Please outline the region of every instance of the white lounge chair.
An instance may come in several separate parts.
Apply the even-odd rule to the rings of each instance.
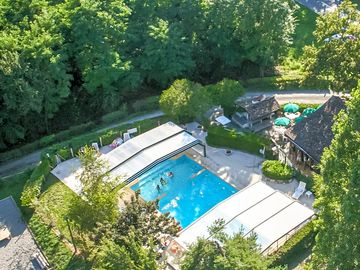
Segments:
[[[300,181],[298,186],[292,196],[292,198],[297,199],[299,199],[302,194],[306,191],[306,183],[301,181]]]
[[[125,142],[131,139],[130,134],[126,132],[126,133],[123,134],[123,141]]]

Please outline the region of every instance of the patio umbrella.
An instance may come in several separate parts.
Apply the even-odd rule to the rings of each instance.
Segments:
[[[304,118],[303,116],[299,116],[301,117],[297,117],[295,120],[295,123],[297,123],[301,122]]]
[[[307,108],[303,111],[302,115],[306,117],[315,112],[317,110],[313,108]]]
[[[299,106],[297,104],[291,103],[289,103],[284,106],[284,110],[285,112],[294,113],[298,111],[299,110]]]
[[[287,126],[289,125],[291,121],[287,118],[285,117],[281,117],[276,119],[275,118],[274,124],[277,126]]]

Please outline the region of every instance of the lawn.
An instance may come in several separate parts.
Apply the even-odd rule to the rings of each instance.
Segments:
[[[21,207],[20,198],[25,184],[27,180],[30,176],[32,172],[32,170],[27,170],[25,171],[20,173],[9,177],[3,178],[0,181],[0,199],[7,198],[5,197],[12,196],[15,201],[17,205],[21,210],[22,211],[25,218],[27,220],[31,217],[32,213],[33,212],[28,209],[23,207]]]
[[[252,133],[240,133],[234,130],[228,130],[221,127],[211,127],[207,130],[208,134],[206,138],[206,141],[210,146],[227,148],[234,149],[253,154],[260,155],[259,150],[263,149],[264,146],[268,148],[271,144],[271,141],[263,136]],[[266,151],[266,156],[271,157],[270,152]]]
[[[32,170],[27,170],[27,171],[8,177],[4,178],[0,180],[0,200],[11,195],[14,199],[21,211],[23,216],[34,235],[37,242],[41,247],[43,251],[46,255],[54,269],[87,269],[86,265],[82,259],[77,256],[73,256],[72,252],[64,243],[60,237],[56,235],[49,224],[54,224],[59,225],[63,233],[67,236],[68,232],[64,224],[64,219],[60,221],[61,215],[65,210],[63,209],[73,196],[75,196],[74,193],[59,181],[49,178],[45,184],[45,191],[40,200],[39,212],[38,214],[38,209],[35,214],[32,210],[21,206],[20,197],[25,184],[32,172]],[[46,222],[50,220],[44,219],[44,212],[49,209],[55,213],[53,214],[57,217],[56,222]]]

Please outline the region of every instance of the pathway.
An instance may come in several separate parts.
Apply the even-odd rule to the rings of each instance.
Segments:
[[[280,104],[286,103],[290,101],[300,103],[319,103],[317,104],[324,103],[333,94],[326,90],[290,90],[288,91],[277,91],[255,92],[249,92],[244,95],[247,96],[251,96],[264,94],[267,95],[275,95]],[[0,165],[0,177],[5,177],[22,171],[27,168],[35,166],[40,160],[41,153],[43,149],[37,151],[30,154],[24,156],[18,159],[12,160]],[[123,122],[109,125],[97,131],[100,132],[106,129],[111,128],[125,124],[131,124],[135,122],[158,117],[165,114],[161,111],[157,111],[143,115],[138,116]]]
[[[11,160],[7,162],[0,165],[0,177],[4,178],[13,174],[18,173],[34,166],[40,161],[41,154],[44,149],[42,149],[17,159]],[[127,124],[131,124],[135,122],[158,117],[165,114],[161,111],[156,111],[150,113],[138,116],[123,122],[109,125],[108,126],[97,131],[97,132],[101,132],[109,128],[113,128],[122,125]]]

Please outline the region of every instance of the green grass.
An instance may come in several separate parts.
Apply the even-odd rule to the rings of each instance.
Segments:
[[[0,199],[12,196],[20,209],[25,219],[34,235],[37,242],[41,247],[54,269],[85,269],[88,267],[81,258],[73,255],[71,251],[54,232],[47,224],[51,224],[51,222],[44,222],[43,216],[34,213],[31,209],[21,206],[20,198],[26,182],[32,173],[32,170],[27,170],[23,172],[0,180]],[[70,202],[69,198],[76,195],[59,181],[49,178],[44,186],[45,192],[41,197],[41,204],[39,207],[39,212],[42,213],[46,211],[45,209],[52,209],[55,205],[57,210],[58,218],[64,217],[58,214],[61,210],[61,206],[66,206],[65,202]],[[63,218],[61,225],[61,230],[63,234],[66,230]],[[59,223],[57,219],[56,226]]]
[[[73,256],[72,252],[61,240],[52,230],[50,226],[44,223],[41,218],[37,215],[33,215],[29,222],[29,226],[34,234],[38,243],[47,257],[51,265],[56,269],[61,270],[70,269],[68,270],[77,269],[87,269],[88,267],[80,257]]]
[[[26,170],[26,171],[19,173],[15,175],[0,179],[0,199],[7,198],[5,197],[11,196],[13,197],[16,203],[21,210],[24,215],[25,219],[27,220],[31,217],[32,213],[33,212],[29,209],[21,206],[20,197],[26,182],[29,178],[32,173],[32,170]]]
[[[271,145],[271,141],[264,137],[253,133],[240,133],[233,131],[227,130],[221,127],[210,127],[208,130],[208,134],[206,138],[207,143],[211,146],[218,147],[234,149],[257,155],[260,155],[259,150],[265,146],[267,147]]]

